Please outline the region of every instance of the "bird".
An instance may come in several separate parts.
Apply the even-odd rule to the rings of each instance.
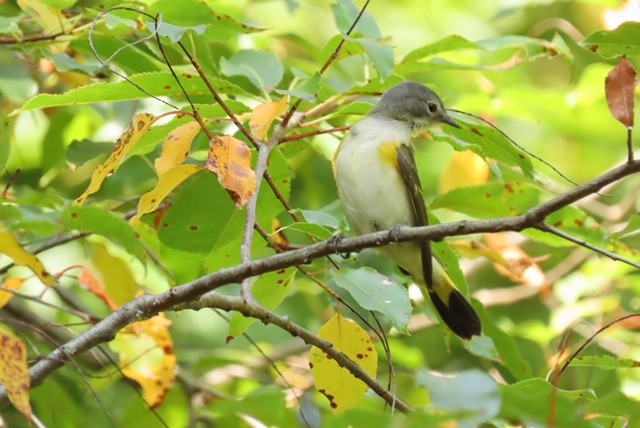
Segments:
[[[422,130],[438,123],[460,128],[459,124],[448,114],[441,99],[433,90],[418,82],[407,81],[398,84],[387,90],[366,116],[352,126],[338,147],[333,159],[333,170],[340,202],[350,229],[358,235],[405,226],[428,226],[427,210],[414,156],[414,136]],[[432,255],[430,241],[421,241],[389,244],[379,248],[405,273],[409,275],[429,298],[443,321],[453,333],[466,341],[481,333],[482,328],[480,318],[472,306],[455,286],[447,273]]]

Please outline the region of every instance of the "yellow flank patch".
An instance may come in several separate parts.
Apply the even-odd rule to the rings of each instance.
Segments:
[[[397,155],[398,147],[401,144],[395,141],[385,143],[381,144],[378,148],[378,152],[380,159],[385,163],[387,163],[397,168],[398,166]]]

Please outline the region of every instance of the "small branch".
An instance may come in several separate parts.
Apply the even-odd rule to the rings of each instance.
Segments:
[[[634,158],[633,146],[632,139],[632,134],[633,128],[628,126],[627,131],[627,141],[628,157],[628,161],[629,163],[633,162]]]
[[[337,127],[328,129],[320,130],[309,131],[309,132],[285,136],[280,139],[280,143],[295,141],[318,135],[338,132],[350,130],[350,126],[341,126]]]
[[[637,269],[640,269],[640,264],[635,262],[634,261],[602,248],[596,246],[587,242],[582,239],[573,236],[565,232],[546,223],[542,223],[534,227],[538,230],[553,234],[561,238],[593,251],[611,259],[617,261],[627,264]]]

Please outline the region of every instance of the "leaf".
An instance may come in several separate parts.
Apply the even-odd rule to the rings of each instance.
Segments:
[[[598,31],[588,36],[579,44],[586,49],[599,55],[605,58],[611,58],[623,55],[631,57],[640,55],[640,41],[637,36],[640,31],[640,22],[629,22],[624,23],[615,29],[610,31]]]
[[[356,39],[365,49],[365,53],[373,63],[378,73],[379,80],[382,81],[386,80],[393,72],[394,66],[394,58],[393,49],[390,45],[384,44],[376,40],[367,38]]]
[[[573,359],[570,364],[571,367],[595,367],[606,370],[622,368],[640,368],[640,361],[631,359],[619,358],[609,355],[592,355],[590,356],[584,356]]]
[[[142,244],[136,235],[135,231],[127,221],[110,211],[100,208],[92,206],[71,205],[65,208],[59,217],[67,229],[72,230],[78,230],[104,236],[125,249],[143,263],[146,258],[146,254]]]
[[[518,246],[508,238],[511,236],[503,233],[485,234],[489,250],[497,252],[499,257],[491,258],[497,271],[501,274],[509,278],[514,282],[518,282],[531,287],[543,287],[549,283],[544,272],[543,272],[538,263],[546,258],[540,257],[534,259],[527,254],[522,248]]]
[[[27,363],[27,352],[24,342],[10,331],[4,328],[0,327],[0,382],[5,388],[10,401],[15,407],[19,411],[24,414],[28,421],[31,421],[31,407],[29,401],[30,382],[29,371]]]
[[[445,172],[441,177],[438,192],[442,194],[457,188],[485,184],[488,180],[490,175],[490,170],[486,161],[475,153],[469,150],[459,151],[454,153]]]
[[[317,390],[329,399],[331,408],[336,412],[340,412],[358,405],[363,399],[368,387],[365,383],[355,377],[347,370],[341,367],[330,357],[318,348],[312,347],[310,352],[309,361],[314,378],[314,384]],[[375,377],[377,370],[377,353],[368,334],[352,320],[342,317],[338,312],[318,330],[319,337],[332,342],[335,349],[340,351],[359,364],[370,376]]]
[[[351,27],[360,13],[360,9],[355,4],[353,0],[339,0],[330,6],[335,20],[336,26],[344,36]],[[366,36],[376,39],[381,38],[381,32],[371,12],[365,10],[355,27],[352,33],[360,33]]]
[[[285,96],[276,102],[270,102],[264,103],[258,106],[252,111],[250,119],[250,128],[253,135],[259,140],[263,141],[267,136],[268,131],[274,119],[286,112],[288,97]]]
[[[175,43],[181,40],[183,36],[187,31],[191,30],[200,36],[204,33],[208,26],[207,24],[203,24],[195,26],[180,26],[171,24],[167,22],[161,22],[157,32],[160,35],[168,37],[171,41]],[[152,32],[156,30],[155,23],[147,20],[146,25]]]
[[[633,66],[626,58],[622,58],[617,66],[608,73],[605,79],[605,92],[608,106],[613,116],[624,125],[628,128],[632,128],[634,124],[634,102],[635,88],[637,81],[636,76],[636,72]]]
[[[132,300],[135,296],[139,289],[138,283],[134,277],[128,262],[119,257],[112,254],[105,245],[98,243],[91,243],[92,254],[91,261],[100,275],[104,292],[108,296],[117,307]]]
[[[154,211],[167,196],[172,191],[188,178],[205,168],[203,166],[190,164],[178,165],[167,171],[161,175],[155,187],[141,196],[138,203],[137,213],[130,220],[131,225],[136,225],[144,214]]]
[[[6,278],[2,284],[2,286],[4,289],[16,291],[21,287],[24,282],[24,279],[16,277]],[[14,295],[11,291],[0,290],[0,308],[4,307]]]
[[[410,52],[403,58],[402,63],[413,62],[438,53],[464,49],[475,49],[479,48],[479,45],[459,35],[451,35],[439,40],[416,49]]]
[[[244,142],[228,135],[221,137],[217,136],[210,143],[207,164],[207,168],[216,174],[220,183],[231,195],[237,207],[240,208],[246,204],[255,191],[256,185],[256,180],[255,173],[251,168],[251,151]]]
[[[183,163],[186,159],[189,153],[191,146],[193,140],[200,130],[200,126],[197,121],[193,121],[179,126],[168,133],[165,138],[163,143],[161,155],[156,159],[154,165],[159,177],[175,166]]]
[[[296,272],[295,267],[291,267],[261,275],[252,285],[251,289],[254,297],[264,308],[272,310],[279,306],[292,289],[292,285]],[[257,319],[243,316],[241,313],[236,312],[232,316],[230,321],[227,342],[245,332]]]
[[[114,310],[118,307],[108,294],[102,285],[93,274],[87,267],[83,267],[80,275],[78,279],[79,284],[84,288],[90,291],[104,302],[110,309]]]
[[[279,58],[270,52],[250,50],[242,50],[232,55],[229,59],[222,57],[220,61],[221,70],[224,75],[229,77],[234,76],[241,76],[245,77],[257,88],[264,91],[269,92],[280,83],[284,74],[284,68]]]
[[[408,325],[412,309],[411,303],[406,289],[401,285],[380,274],[373,269],[366,267],[357,269],[344,269],[330,272],[337,286],[347,291],[362,308],[379,312],[389,318],[396,329],[403,333],[408,334]]]
[[[105,178],[116,170],[126,155],[141,137],[158,118],[150,113],[140,113],[135,115],[131,124],[123,133],[117,141],[113,151],[107,160],[97,167],[92,176],[89,186],[82,195],[75,200],[75,204],[82,204],[90,194],[97,192]]]
[[[168,327],[172,322],[161,313],[151,319],[134,323],[127,331],[120,331],[110,345],[111,349],[119,353],[121,370],[125,376],[136,381],[142,388],[144,401],[152,408],[161,404],[166,394],[172,387],[175,379],[176,361],[173,342]]]
[[[439,408],[454,412],[458,412],[463,414],[465,424],[459,426],[470,426],[474,421],[476,426],[481,426],[482,422],[497,415],[502,401],[498,384],[490,375],[479,370],[475,369],[452,374],[446,374],[423,370],[417,372],[416,379],[417,383],[424,386],[428,390],[432,403]]]
[[[73,89],[61,94],[39,94],[27,101],[20,109],[13,112],[13,114],[22,111],[58,106],[89,104],[100,102],[110,102],[125,101],[149,98],[149,94],[156,96],[184,97],[183,91],[176,83],[173,75],[169,72],[152,72],[130,75],[128,79],[142,88],[144,92],[125,81],[115,82],[101,82]],[[185,91],[191,96],[209,94],[210,90],[200,78],[193,74],[187,73],[178,74]],[[245,91],[223,79],[215,78],[210,78],[212,83],[220,93],[231,95],[246,95]]]
[[[56,278],[47,271],[41,261],[34,255],[30,253],[23,248],[10,230],[0,221],[0,254],[4,254],[11,258],[15,264],[27,266],[40,280],[44,285],[52,286],[56,284]]]

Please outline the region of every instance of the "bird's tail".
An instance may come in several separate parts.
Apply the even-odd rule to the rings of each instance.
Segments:
[[[434,287],[425,287],[434,306],[447,326],[457,335],[462,338],[468,340],[474,335],[481,335],[481,322],[479,316],[471,305],[465,298],[453,285],[450,279],[445,277],[436,275],[434,278]]]

